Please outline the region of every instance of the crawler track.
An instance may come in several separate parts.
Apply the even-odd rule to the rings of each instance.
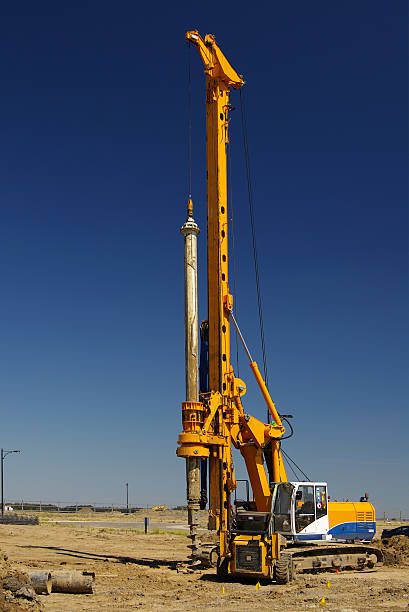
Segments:
[[[381,551],[374,547],[365,545],[331,544],[316,544],[318,545],[298,546],[291,546],[287,550],[293,558],[295,571],[299,572],[307,570],[352,569],[362,569],[366,567],[372,568],[383,563],[383,556]]]

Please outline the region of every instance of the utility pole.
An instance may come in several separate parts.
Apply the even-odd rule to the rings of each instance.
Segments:
[[[4,513],[4,460],[7,455],[13,453],[19,453],[22,451],[18,450],[10,450],[8,451],[1,448],[1,514],[3,517]]]
[[[127,514],[129,514],[129,505],[128,488],[128,483],[126,483],[126,500]]]

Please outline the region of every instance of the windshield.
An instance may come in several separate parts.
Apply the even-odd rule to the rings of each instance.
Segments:
[[[290,483],[276,483],[273,493],[273,510],[274,514],[290,514],[291,502],[294,486]]]

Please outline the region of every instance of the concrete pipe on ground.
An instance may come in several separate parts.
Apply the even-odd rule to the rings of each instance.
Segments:
[[[33,588],[36,594],[43,594],[50,595],[52,588],[52,582],[51,573],[47,571],[29,571],[28,574]]]
[[[68,593],[75,594],[92,594],[95,577],[95,572],[84,572],[70,571],[52,571],[52,592]]]

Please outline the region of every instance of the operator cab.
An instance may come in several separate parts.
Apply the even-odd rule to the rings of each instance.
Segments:
[[[243,483],[246,487],[237,487],[242,489],[239,494],[235,494],[234,502],[235,510],[233,515],[232,532],[236,534],[250,535],[278,533],[291,542],[322,540],[328,541],[333,537],[328,534],[329,528],[327,490],[327,484],[322,482],[283,482],[271,484],[272,499],[271,512],[258,512],[254,501],[249,500],[249,489],[248,480],[237,481]]]
[[[272,498],[272,509],[273,531],[279,533],[290,541],[328,540],[332,538],[328,534],[329,527],[327,495],[327,484],[320,482],[285,482],[271,484]]]

